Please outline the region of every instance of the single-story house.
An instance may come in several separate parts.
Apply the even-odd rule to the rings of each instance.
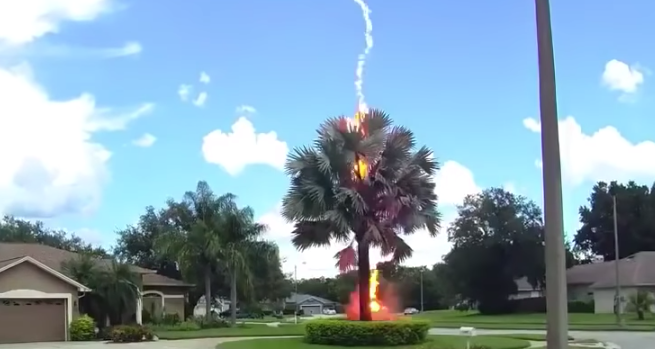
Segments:
[[[339,303],[332,301],[319,297],[306,294],[293,293],[285,299],[285,308],[295,308],[301,311],[306,315],[313,315],[322,314],[324,309],[334,309]]]
[[[77,258],[79,254],[39,244],[11,243],[0,243],[0,344],[8,343],[52,341],[68,341],[68,327],[71,321],[79,315],[79,307],[78,300],[94,290],[64,274],[61,263]],[[187,290],[191,285],[159,275],[153,270],[132,266],[133,271],[141,275],[142,279],[141,297],[136,302],[137,306],[133,314],[137,322],[141,324],[143,308],[160,312],[165,309],[166,313],[177,313],[184,318],[184,306]],[[109,267],[111,260],[97,259],[98,267]]]
[[[523,277],[514,281],[517,286],[517,293],[509,296],[509,299],[518,299],[537,298],[545,296],[543,292],[539,287],[535,287],[531,285],[528,281],[527,277]]]
[[[584,301],[593,299],[595,304],[595,313],[613,313],[616,283],[615,261],[606,261],[574,266],[566,271],[568,296],[570,300],[580,300]],[[655,251],[643,251],[619,260],[619,271],[622,306],[624,307],[629,296],[635,294],[638,290],[655,291]]]

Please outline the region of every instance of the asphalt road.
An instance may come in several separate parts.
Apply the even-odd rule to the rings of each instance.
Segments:
[[[609,331],[569,331],[569,335],[576,339],[595,339],[599,341],[612,343],[617,345],[623,349],[640,349],[653,348],[653,343],[655,343],[655,332],[643,332],[633,331],[629,332]],[[526,333],[529,334],[546,334],[545,330],[491,330],[477,329],[475,333],[479,335],[492,334]],[[460,334],[458,329],[453,329],[431,328],[429,334],[438,335],[456,335]]]

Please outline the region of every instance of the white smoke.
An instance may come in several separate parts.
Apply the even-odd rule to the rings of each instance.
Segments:
[[[363,75],[366,59],[373,46],[373,42],[372,31],[373,27],[370,17],[371,10],[365,2],[364,0],[352,0],[360,6],[365,24],[365,37],[366,45],[364,50],[358,57],[355,85],[358,102],[358,111],[368,111],[368,107],[365,101],[365,97],[363,93]]]

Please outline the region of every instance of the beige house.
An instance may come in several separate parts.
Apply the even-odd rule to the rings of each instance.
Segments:
[[[594,300],[595,308],[595,313],[613,313],[616,281],[615,261],[607,261],[575,266],[567,270],[567,284],[569,300]],[[639,290],[655,291],[655,251],[644,251],[619,260],[619,270],[622,304],[623,308],[626,301],[630,295],[634,294]]]
[[[0,243],[0,344],[8,343],[52,341],[64,341],[68,339],[68,327],[71,321],[79,315],[78,299],[94,290],[63,274],[61,268],[63,262],[76,258],[78,254],[39,244],[7,243]],[[164,308],[167,313],[177,313],[183,318],[186,292],[191,285],[159,275],[155,271],[134,266],[132,270],[142,276],[143,287],[141,297],[137,300],[136,321],[141,324],[142,309],[153,310],[160,313]],[[112,261],[98,259],[99,267],[108,266]]]

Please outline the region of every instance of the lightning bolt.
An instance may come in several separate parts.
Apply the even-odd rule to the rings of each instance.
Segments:
[[[368,109],[363,92],[363,76],[366,60],[372,48],[373,48],[372,23],[370,16],[371,11],[370,9],[364,0],[353,0],[361,9],[363,19],[365,23],[365,39],[366,45],[364,51],[358,55],[358,58],[356,70],[355,89],[358,100],[358,111],[367,112]]]

